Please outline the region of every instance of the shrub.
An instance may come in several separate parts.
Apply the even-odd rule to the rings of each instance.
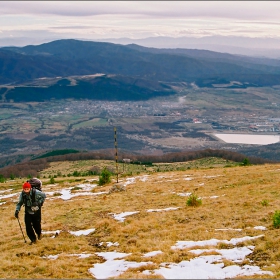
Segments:
[[[99,180],[98,185],[100,185],[100,186],[105,184],[111,182],[111,174],[106,167],[101,171],[100,177],[99,175]]]
[[[193,206],[196,207],[201,205],[202,204],[202,200],[199,198],[198,197],[196,194],[191,194],[188,198],[186,203],[188,207],[189,206]]]
[[[243,166],[247,166],[251,165],[249,159],[248,158],[244,158],[243,162],[242,160],[242,164]]]
[[[272,220],[273,218],[273,227],[275,228],[279,228],[280,226],[280,211],[278,210],[277,209],[273,215]]]
[[[4,183],[6,180],[2,174],[0,174],[0,183]]]
[[[81,175],[79,171],[74,171],[73,174],[74,177],[80,176]]]
[[[267,200],[266,201],[265,199],[261,201],[262,206],[268,206],[268,204],[269,204]]]
[[[54,177],[51,177],[49,182],[51,183],[49,184],[55,184],[55,180]]]

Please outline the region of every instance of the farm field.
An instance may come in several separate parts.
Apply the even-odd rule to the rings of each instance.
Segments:
[[[218,138],[214,134],[232,134],[255,135],[273,137],[279,135],[279,123],[278,108],[280,101],[277,87],[237,89],[215,88],[198,88],[182,87],[181,92],[175,95],[137,102],[127,101],[118,101],[114,102],[93,100],[54,100],[46,102],[8,103],[0,103],[1,112],[0,119],[0,157],[15,157],[23,156],[28,157],[48,151],[58,149],[98,150],[103,149],[110,149],[114,147],[114,128],[117,128],[119,149],[142,154],[149,154],[160,155],[164,153],[184,150],[217,149],[226,149],[237,151],[241,149],[255,147],[263,144],[254,142],[238,143],[228,143]]]

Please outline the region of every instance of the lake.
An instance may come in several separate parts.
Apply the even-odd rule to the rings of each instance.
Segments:
[[[243,144],[247,144],[264,145],[273,144],[279,142],[280,138],[280,135],[267,135],[239,134],[214,134],[216,137],[222,140],[227,143]]]

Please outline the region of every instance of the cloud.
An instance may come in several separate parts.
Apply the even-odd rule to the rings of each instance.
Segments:
[[[70,38],[91,40],[111,38],[123,38],[140,39],[159,36],[176,37],[186,36],[195,37],[201,37],[218,35],[229,36],[267,37],[279,37],[280,31],[280,2],[276,1],[2,1],[0,7],[0,38],[19,37],[30,37],[32,33],[39,33],[39,37],[44,39],[51,38]]]
[[[280,2],[276,1],[1,1],[0,14],[42,14],[79,17],[80,16],[113,15],[140,15],[150,17],[202,17],[242,19],[274,19],[278,20],[280,16]]]
[[[80,25],[81,26],[75,25],[77,26],[50,26],[49,29],[55,29],[53,30],[58,29],[87,29],[92,28],[88,26],[84,26]]]

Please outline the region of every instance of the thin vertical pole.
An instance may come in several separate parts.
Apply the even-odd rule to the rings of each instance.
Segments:
[[[118,182],[118,159],[117,144],[117,131],[116,127],[114,127],[115,143],[115,156],[116,168],[117,180],[117,184]]]

